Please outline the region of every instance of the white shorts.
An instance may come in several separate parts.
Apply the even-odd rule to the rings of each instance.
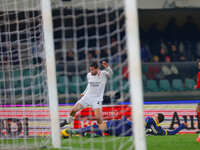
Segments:
[[[89,106],[93,107],[91,108],[93,109],[102,108],[102,101],[104,101],[100,98],[94,97],[83,96],[79,101],[76,102],[80,104],[85,108]]]

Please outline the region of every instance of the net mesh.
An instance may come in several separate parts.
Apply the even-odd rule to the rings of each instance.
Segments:
[[[78,98],[81,92],[83,92],[87,84],[86,76],[89,69],[89,62],[94,61],[101,63],[101,61],[105,60],[109,63],[113,70],[114,74],[107,87],[105,95],[110,97],[112,102],[114,96],[119,97],[124,100],[129,98],[128,93],[128,84],[127,61],[127,57],[125,43],[125,19],[122,1],[113,1],[109,0],[101,1],[81,1],[74,1],[62,3],[56,3],[53,8],[54,37],[55,41],[56,63],[58,86],[58,91],[60,95],[60,103],[72,102]],[[63,84],[68,86],[62,86]]]
[[[1,0],[0,13],[0,79],[0,143],[1,148],[6,149],[28,149],[38,148],[47,145],[49,142],[49,122],[48,103],[46,79],[45,58],[43,47],[44,42],[43,37],[42,22],[42,18],[40,10],[40,1],[26,0],[15,1],[5,0]]]
[[[125,31],[125,21],[124,2],[119,0],[74,0],[72,1],[59,2],[53,1],[52,4],[52,8],[54,31],[54,37],[56,61],[57,79],[59,99],[59,104],[69,104],[77,102],[80,98],[80,94],[84,91],[87,85],[87,74],[89,71],[89,63],[95,61],[100,65],[102,70],[101,62],[104,60],[108,62],[114,72],[112,77],[108,81],[104,95],[103,110],[104,121],[115,119],[121,119],[122,115],[120,113],[124,114],[127,113],[128,119],[131,119],[131,115],[130,108],[121,108],[120,106],[112,107],[123,102],[129,102],[129,87],[128,78],[127,55]],[[111,145],[110,149],[123,149],[127,147],[129,149],[133,148],[133,141],[132,137],[124,139],[115,137],[102,137],[98,139],[92,138],[83,142],[84,137],[75,139],[74,137],[68,139],[66,142],[66,147],[74,149],[78,147],[86,150],[87,145],[89,149],[108,149],[108,146]],[[96,124],[94,117],[94,114],[90,108],[87,108],[77,114],[71,127],[76,128],[87,127],[85,126]],[[61,109],[61,120],[66,118],[69,114],[70,108],[64,105]],[[106,105],[112,105],[107,107]]]
[[[45,146],[49,148],[51,144],[49,139],[50,131],[47,91],[44,47],[42,18],[41,13],[41,4],[39,0],[1,0],[0,13],[0,39],[1,43],[0,48],[1,68],[0,73],[1,101],[0,99],[1,109],[1,130],[0,128],[1,147],[8,149],[14,148],[18,145],[19,149],[40,148]],[[125,41],[125,19],[122,1],[116,0],[93,1],[89,0],[77,0],[69,1],[51,0],[52,7],[55,53],[59,103],[62,104],[74,103],[80,98],[80,94],[85,89],[87,84],[86,75],[89,70],[89,63],[96,60],[99,64],[104,60],[109,63],[114,72],[112,79],[108,83],[104,99],[104,104],[114,104],[129,100],[128,87],[127,60]],[[79,122],[74,124],[74,128],[77,124],[81,127],[96,122],[84,116],[75,120]],[[68,106],[64,106],[63,111],[61,106],[61,120],[67,117],[71,108]],[[77,142],[72,139],[68,139],[66,147],[73,149],[73,144]],[[103,138],[96,142],[103,144],[103,149],[106,148],[106,140]],[[95,140],[90,139],[90,148],[95,149]],[[84,143],[80,138],[78,141],[82,149],[84,149]],[[114,143],[115,140],[111,138],[107,142]],[[107,119],[114,119],[113,115]],[[89,116],[93,115],[91,110]],[[115,149],[118,147],[114,144]]]
[[[107,61],[113,70],[113,74],[112,78],[108,80],[104,96],[103,107],[103,117],[105,122],[114,119],[120,119],[124,116],[131,120],[131,105],[122,105],[130,102],[128,69],[125,26],[125,20],[124,1],[118,0],[51,0],[55,51],[57,87],[60,107],[60,120],[66,119],[69,115],[72,105],[80,99],[80,95],[85,89],[87,85],[87,80],[86,76],[89,71],[89,63],[96,60],[100,65],[102,61]],[[0,0],[0,100],[0,143],[1,149],[28,149],[51,148],[49,119],[48,96],[46,78],[47,80],[45,61],[46,63],[44,48],[43,29],[40,0]],[[61,147],[71,149],[133,149],[133,137],[124,137],[106,136],[98,138],[73,137],[65,140]],[[151,105],[147,102],[145,106],[145,116],[149,116],[153,117],[156,113],[164,113],[166,119],[162,126],[167,129],[171,127],[177,127],[177,123],[172,121],[176,111],[181,122],[191,121],[191,129],[197,129],[199,123],[194,110],[196,105],[192,104],[184,105]],[[87,108],[77,114],[73,123],[69,128],[79,128],[91,125],[96,124],[95,118],[91,108]],[[143,64],[143,81],[147,88],[144,88],[145,93],[148,97],[159,91],[151,85],[157,85],[156,81],[149,81],[145,75],[149,73],[150,63]],[[159,81],[159,86],[163,95],[162,90],[170,92],[166,86],[162,88],[160,78]],[[193,90],[194,81],[190,86],[190,90]],[[191,133],[187,130],[183,130],[184,133]],[[162,85],[166,85],[165,81]],[[157,65],[162,66],[162,63]]]

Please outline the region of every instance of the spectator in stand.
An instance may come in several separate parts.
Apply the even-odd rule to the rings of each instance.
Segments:
[[[96,49],[93,54],[93,57],[99,59],[100,57],[100,50],[98,49]]]
[[[1,65],[4,65],[4,62],[7,62],[6,51],[7,51],[6,46],[2,45],[0,47],[0,61]]]
[[[74,59],[74,54],[72,50],[68,51],[67,52],[67,58],[66,56],[67,60],[68,61],[73,61]]]
[[[125,49],[121,49],[120,51],[121,57],[121,61],[124,62],[127,58],[127,50]]]
[[[142,41],[146,41],[147,39],[146,38],[146,34],[143,28],[141,26],[139,27],[140,39]]]
[[[88,52],[88,58],[87,56],[88,62],[94,61],[93,60],[94,58],[92,52]]]
[[[191,42],[187,41],[188,42],[184,42],[183,46],[184,44],[184,50],[183,52],[180,48],[180,53],[184,54],[187,59],[187,60],[192,61],[193,59],[194,54],[196,54],[196,44],[192,44]],[[183,42],[179,43],[182,44],[182,43]]]
[[[80,50],[82,51],[78,51],[78,59],[81,60],[85,60],[86,54],[86,50]]]
[[[200,61],[198,61],[198,68],[197,79],[197,83],[194,87],[194,89],[196,89],[200,88]]]
[[[171,58],[168,56],[166,56],[165,59],[165,63],[166,64],[162,65],[161,69],[162,75],[164,79],[168,79],[170,82],[174,79],[180,78],[179,77],[179,73],[178,69],[175,64],[171,64]]]
[[[165,62],[165,57],[167,56],[167,52],[165,48],[163,47],[161,47],[159,57],[160,62]]]
[[[3,58],[2,63],[2,65],[6,68],[5,66],[9,65],[9,60],[8,62],[9,56],[3,56],[2,60]]]
[[[110,58],[112,63],[117,64],[119,63],[120,57],[119,55],[121,54],[118,52],[119,46],[117,41],[116,38],[113,37],[111,40],[111,46],[110,53],[112,57],[108,57]]]
[[[160,73],[161,69],[159,63],[158,65],[159,61],[159,57],[158,56],[154,56],[153,59],[153,63],[149,65],[148,66],[148,74],[147,75],[149,80],[159,80],[160,78]]]
[[[100,55],[101,61],[102,59],[105,60],[107,62],[108,62],[109,50],[107,49],[103,49],[102,51],[101,49]]]
[[[12,59],[12,64],[15,65],[19,65],[20,64],[19,55],[18,54],[19,48],[17,44],[13,44],[11,45],[12,49],[11,47],[12,52],[11,50],[12,55],[11,53],[12,57],[11,55]],[[39,56],[37,56],[37,62],[40,63],[41,62],[39,58]]]
[[[128,67],[127,65],[123,67],[122,70],[123,79],[128,80],[129,76]]]
[[[5,46],[5,49],[3,50],[7,50],[3,52],[3,56],[4,54],[7,55],[11,55],[9,56],[10,64],[15,65],[19,65],[19,61],[18,50],[19,49],[17,44],[12,44],[11,42],[7,42]]]
[[[59,63],[59,62],[63,62],[63,57],[64,57],[62,52],[56,51],[55,54],[56,52],[55,58],[56,56],[56,62]]]
[[[171,61],[175,62],[178,61],[179,61],[180,53],[178,50],[176,45],[175,44],[171,44],[169,50],[169,55],[171,59]]]
[[[100,47],[105,47],[103,46],[107,45],[107,38],[103,38],[105,39],[101,39],[100,42]]]
[[[172,42],[174,42],[179,41],[180,29],[177,25],[176,20],[177,19],[173,17],[171,18],[170,18],[167,26],[166,27],[164,31],[165,31],[165,33],[167,41]]]
[[[141,54],[142,62],[148,62],[150,59],[151,55],[148,49],[149,48],[146,48],[144,44],[141,44]]]
[[[185,23],[182,28],[182,33],[181,31],[182,35],[180,36],[182,36],[184,41],[186,42],[187,41],[193,41],[195,42],[199,37],[199,31],[197,25],[194,20],[192,16],[188,16]]]
[[[67,71],[69,80],[73,80],[72,79],[73,74],[76,72],[76,69],[73,64],[75,63],[68,63],[66,64],[67,66]],[[66,57],[66,61],[69,62],[74,61],[74,54],[72,50],[68,50],[70,51],[67,51]]]
[[[187,61],[184,55],[180,55],[179,60],[181,62]]]
[[[117,54],[116,54],[110,58],[113,64],[119,64],[120,62],[120,53],[119,53]]]
[[[157,56],[153,56],[152,61],[154,63],[159,63],[160,60],[158,56],[156,55]]]
[[[195,60],[200,59],[200,42],[199,40],[196,44],[196,51],[195,56]]]
[[[163,37],[162,33],[159,29],[159,24],[157,23],[153,23],[151,26],[147,36],[149,40],[149,44],[148,44],[152,55],[158,55],[160,50],[162,37]]]
[[[199,31],[197,25],[194,20],[192,16],[188,16],[185,23],[182,28],[182,39],[184,42],[186,53],[187,59],[191,61],[196,54],[196,43],[199,38]]]
[[[118,43],[116,39],[114,38],[112,38],[111,41],[111,50],[110,48],[111,54],[112,56],[116,54],[118,51]]]

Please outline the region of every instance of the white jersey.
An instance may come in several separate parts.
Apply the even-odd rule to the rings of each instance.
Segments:
[[[89,97],[95,97],[101,100],[102,101],[103,101],[103,97],[106,83],[108,78],[112,76],[113,72],[111,68],[109,66],[105,69],[100,71],[100,73],[96,75],[91,75],[93,74],[89,73],[87,75],[88,84],[87,87],[84,92],[83,91],[84,96]]]

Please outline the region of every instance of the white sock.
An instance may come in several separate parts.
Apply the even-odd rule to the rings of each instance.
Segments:
[[[67,124],[69,124],[73,121],[73,117],[71,116],[70,116],[66,118]]]

